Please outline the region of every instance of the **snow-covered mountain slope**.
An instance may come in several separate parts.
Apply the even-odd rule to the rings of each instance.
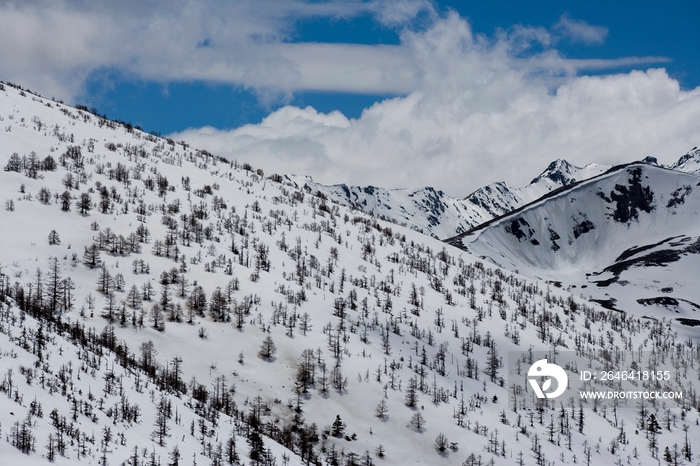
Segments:
[[[0,87],[0,191],[0,349],[0,464],[128,464],[381,465],[568,464],[588,459],[592,464],[655,464],[666,447],[684,457],[686,438],[697,444],[700,402],[690,382],[698,379],[697,349],[692,340],[680,339],[670,324],[622,316],[560,290],[490,265],[427,236],[305,192],[275,175],[268,178],[245,163],[241,167],[185,145],[142,133],[135,129],[6,85]],[[639,428],[637,403],[625,400],[613,414],[590,402],[576,406],[572,398],[528,408],[530,392],[508,392],[516,375],[506,368],[515,359],[525,361],[530,350],[578,352],[593,364],[605,364],[605,356],[625,349],[640,350],[653,340],[658,356],[681,364],[684,374],[666,382],[669,389],[688,391],[689,397],[648,406]],[[646,419],[652,414],[670,423],[657,431]],[[577,368],[569,367],[569,377],[578,377]]]
[[[610,307],[636,314],[700,319],[700,296],[695,275],[700,268],[700,176],[639,163],[614,168],[607,173],[537,201],[522,209],[448,241],[510,270],[517,270],[526,275],[585,289],[581,293]]]
[[[552,191],[565,186],[568,186],[578,181],[588,179],[601,174],[610,169],[610,166],[598,164],[589,164],[584,167],[577,167],[562,159],[557,159],[550,164],[541,174],[536,177],[526,186],[514,189],[520,200],[519,205],[513,206],[516,208],[536,200]]]
[[[443,192],[430,187],[418,189],[387,189],[370,186],[364,187],[341,185],[326,186],[316,183],[309,176],[288,175],[287,178],[300,188],[310,193],[319,193],[331,200],[401,224],[420,232],[432,235],[437,238],[447,238],[510,210],[521,201],[502,183],[495,183],[479,190],[463,200],[450,197]]]
[[[670,167],[672,169],[688,173],[700,174],[700,149],[695,147],[686,154],[680,157],[679,160]]]
[[[387,189],[370,186],[366,187],[339,185],[328,186],[317,183],[309,176],[290,175],[286,177],[298,187],[312,193],[320,193],[333,201],[371,213],[378,217],[392,220],[413,229],[442,239],[451,237],[466,231],[484,222],[507,213],[546,194],[554,189],[600,174],[610,167],[591,163],[583,168],[576,167],[563,160],[557,160],[551,164],[526,187],[512,189],[503,182],[496,182],[480,188],[463,199],[451,197],[439,190],[429,187],[417,189]]]

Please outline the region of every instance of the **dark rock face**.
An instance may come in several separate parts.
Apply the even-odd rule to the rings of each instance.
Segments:
[[[628,169],[628,172],[631,176],[627,186],[618,184],[615,186],[615,190],[610,193],[610,198],[616,205],[613,215],[614,220],[621,223],[627,223],[633,220],[638,220],[639,210],[650,214],[654,209],[654,195],[650,188],[642,186],[642,169],[638,167]]]
[[[604,271],[612,272],[614,275],[618,276],[624,271],[634,266],[651,267],[664,267],[670,263],[678,261],[682,255],[682,251],[670,249],[663,249],[635,258],[621,261],[605,268]]]
[[[442,199],[445,194],[440,191],[436,191],[432,188],[428,187],[424,189],[425,194],[425,198],[421,204],[426,213],[431,226],[437,226],[440,222],[439,218],[445,213],[447,207]],[[409,197],[414,197],[414,194],[409,195]]]
[[[677,299],[670,297],[657,297],[655,298],[643,298],[637,299],[637,303],[644,305],[676,306],[680,305]]]
[[[558,251],[560,248],[559,243],[555,242],[561,238],[559,234],[551,228],[547,228],[550,235],[551,247],[554,252]]]
[[[512,234],[517,238],[519,242],[523,239],[526,239],[534,234],[534,230],[532,229],[527,221],[521,217],[518,217],[507,224],[505,227],[506,232]],[[523,228],[527,229],[527,233],[523,229]]]
[[[574,226],[573,231],[574,237],[577,238],[586,233],[595,229],[595,225],[589,220],[587,219]]]
[[[683,318],[678,318],[677,321],[682,324],[691,327],[700,327],[700,320],[695,319]]]
[[[596,195],[608,203],[612,203],[613,201],[599,188],[599,191],[596,192]]]
[[[613,298],[612,298],[604,300],[602,299],[592,299],[591,301],[599,304],[606,309],[611,310],[618,311],[620,310],[615,307],[617,300]]]
[[[484,186],[467,197],[464,200],[469,202],[482,209],[493,218],[497,217],[511,211],[517,203],[516,197],[504,183],[499,182],[492,185]]]
[[[694,147],[691,151],[679,158],[680,159],[669,168],[676,169],[682,169],[683,165],[695,158],[700,158],[700,150],[698,147]]]
[[[695,242],[688,246],[684,249],[684,252],[694,254],[700,254],[700,237],[698,237],[698,238]]]
[[[680,236],[674,236],[661,241],[652,244],[641,246],[635,246],[627,249],[615,259],[615,262],[619,262],[627,259],[637,254],[653,248],[665,243],[669,242],[675,239],[680,238]]]
[[[536,183],[546,178],[562,186],[566,186],[575,183],[576,179],[571,176],[571,172],[572,166],[565,160],[560,159],[550,163],[546,170],[537,177],[532,180],[530,184]]]
[[[535,246],[540,245],[540,242],[534,237],[535,231],[524,218],[518,216],[518,218],[505,225],[505,231],[513,235],[517,238],[520,243],[522,239],[530,240],[528,241]]]
[[[617,258],[615,263],[603,269],[603,272],[610,272],[615,276],[611,278],[595,282],[598,287],[606,287],[619,281],[620,275],[625,271],[633,267],[664,267],[671,263],[679,261],[684,256],[690,254],[700,254],[700,237],[690,244],[685,244],[693,239],[686,237],[682,237],[682,239],[676,242],[670,242],[678,237],[672,237],[653,244],[642,246],[637,246],[630,248],[625,251]],[[632,257],[638,254],[668,242],[670,246],[678,247],[678,249],[661,249],[636,257]],[[661,291],[668,290],[673,292],[673,288],[667,288]]]
[[[687,299],[677,298],[666,296],[661,296],[657,297],[636,299],[638,303],[644,306],[653,306],[662,307],[668,309],[669,311],[679,313],[680,307],[681,304],[685,304],[691,308],[694,311],[700,310],[700,305]]]
[[[672,194],[672,198],[667,202],[667,207],[671,208],[685,203],[685,197],[691,193],[694,187],[691,186],[687,185],[675,190]]]

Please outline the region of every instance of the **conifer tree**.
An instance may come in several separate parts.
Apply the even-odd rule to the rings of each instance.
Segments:
[[[406,406],[411,407],[415,407],[418,401],[418,383],[416,377],[409,378],[408,385],[406,391],[405,398],[405,402]]]
[[[414,414],[409,422],[408,427],[415,430],[420,431],[421,431],[425,424],[425,420],[420,411],[419,411]]]
[[[88,213],[92,208],[92,202],[89,193],[83,193],[78,197],[77,207],[80,214],[84,216],[88,214]]]
[[[65,212],[69,211],[70,209],[71,204],[72,200],[72,197],[69,191],[64,191],[60,196],[61,210]]]
[[[275,344],[270,335],[269,335],[264,339],[258,354],[261,358],[265,360],[269,360],[273,357],[277,350]]]
[[[333,423],[331,427],[331,435],[334,437],[340,438],[343,436],[345,429],[345,425],[342,421],[340,417],[340,415],[336,415],[335,421]]]
[[[49,309],[52,314],[58,311],[62,295],[62,291],[61,287],[62,285],[60,265],[56,257],[51,257],[49,264],[49,271],[47,275],[46,286],[46,293]]]
[[[100,256],[100,252],[97,246],[93,243],[90,247],[85,247],[85,251],[83,255],[83,263],[87,268],[93,269],[99,267],[102,263]]]

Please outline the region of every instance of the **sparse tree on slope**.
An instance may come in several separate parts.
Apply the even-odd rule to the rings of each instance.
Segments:
[[[272,339],[269,335],[264,339],[258,354],[262,359],[267,360],[271,360],[276,352],[277,351],[276,346]]]

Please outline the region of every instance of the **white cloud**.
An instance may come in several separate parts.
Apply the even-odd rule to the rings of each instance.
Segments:
[[[609,31],[606,27],[590,25],[586,21],[580,20],[573,20],[566,13],[560,17],[559,22],[553,27],[564,36],[568,38],[573,42],[578,42],[586,44],[602,44],[607,36]]]
[[[252,163],[270,172],[311,174],[320,181],[393,186],[434,185],[458,196],[498,178],[522,185],[554,158],[564,157],[579,165],[591,162],[620,162],[643,157],[677,155],[699,143],[700,89],[685,92],[662,70],[596,77],[579,77],[579,71],[660,61],[659,57],[625,57],[615,60],[566,60],[552,46],[563,36],[586,43],[600,43],[608,30],[564,17],[551,30],[518,26],[499,31],[492,37],[474,34],[468,23],[454,12],[439,17],[428,0],[394,2],[271,0],[266,1],[200,2],[192,0],[110,1],[69,0],[16,2],[0,0],[0,77],[42,93],[69,101],[81,92],[86,78],[95,71],[115,69],[129,76],[166,83],[176,81],[203,81],[245,86],[262,96],[294,93],[299,90],[401,94],[365,110],[360,118],[351,120],[336,112],[324,116],[310,108],[283,107],[260,123],[225,132],[211,128],[195,129],[177,135],[216,153]],[[371,13],[382,24],[395,27],[421,20],[420,28],[405,28],[399,46],[292,43],[294,22],[304,17],[348,18]]]
[[[327,44],[321,43],[303,43],[301,44],[281,44],[275,48],[279,54],[295,66],[295,79],[287,85],[297,90],[332,91],[362,93],[408,93],[416,88],[416,71],[410,62],[411,58],[404,47],[389,45]]]
[[[408,84],[397,81],[391,68],[402,68],[396,57],[387,48],[338,44],[292,44],[295,21],[315,17],[337,20],[370,13],[386,25],[407,21],[431,5],[424,0],[404,0],[391,9],[389,2],[338,1],[312,2],[305,0],[238,0],[234,2],[201,2],[194,0],[110,1],[60,0],[49,2],[30,0],[21,2],[0,0],[0,78],[15,81],[36,91],[70,101],[80,94],[89,74],[102,69],[119,71],[134,78],[161,82],[184,81],[205,81],[243,86],[264,93],[269,91],[285,93],[300,90],[348,90],[352,92],[405,92]],[[336,71],[329,64],[339,65]]]
[[[116,70],[129,77],[163,83],[193,81],[228,84],[246,87],[262,96],[283,95],[305,90],[379,94],[386,93],[404,94],[420,88],[420,74],[425,73],[419,44],[412,40],[416,33],[405,32],[401,46],[292,42],[295,22],[304,18],[317,17],[331,20],[369,14],[382,24],[400,29],[419,19],[421,29],[429,25],[427,34],[442,34],[449,43],[452,38],[441,30],[441,25],[449,24],[457,28],[473,49],[487,47],[492,39],[465,35],[466,23],[439,17],[429,0],[390,0],[309,2],[305,0],[239,0],[235,2],[201,2],[193,0],[112,1],[59,0],[48,2],[29,0],[21,2],[0,0],[0,78],[21,84],[41,93],[70,101],[82,93],[86,78],[99,70]],[[496,44],[507,44],[508,53],[515,55],[528,50],[533,42],[548,47],[553,42],[551,33],[543,28],[517,26],[497,33]],[[563,16],[557,27],[574,38],[592,38],[597,28]],[[584,66],[585,62],[558,60],[557,66],[569,73]]]
[[[593,60],[584,62],[565,60],[553,50],[526,59],[518,55],[524,31],[513,30],[492,40],[472,33],[468,23],[453,13],[423,32],[405,32],[400,46],[416,88],[406,96],[385,100],[365,110],[359,119],[348,119],[336,112],[324,116],[311,108],[283,107],[257,125],[249,125],[230,131],[192,129],[174,136],[219,154],[254,164],[269,172],[310,174],[323,183],[371,184],[392,187],[436,186],[453,195],[464,195],[484,184],[503,179],[513,185],[524,185],[553,159],[565,158],[575,164],[626,162],[652,155],[668,162],[697,144],[700,139],[700,88],[685,92],[662,68],[604,76],[576,76],[577,69],[611,65]]]
[[[402,26],[411,21],[424,12],[429,19],[435,19],[437,14],[430,0],[378,0],[371,3],[371,8],[381,23],[388,26]]]

